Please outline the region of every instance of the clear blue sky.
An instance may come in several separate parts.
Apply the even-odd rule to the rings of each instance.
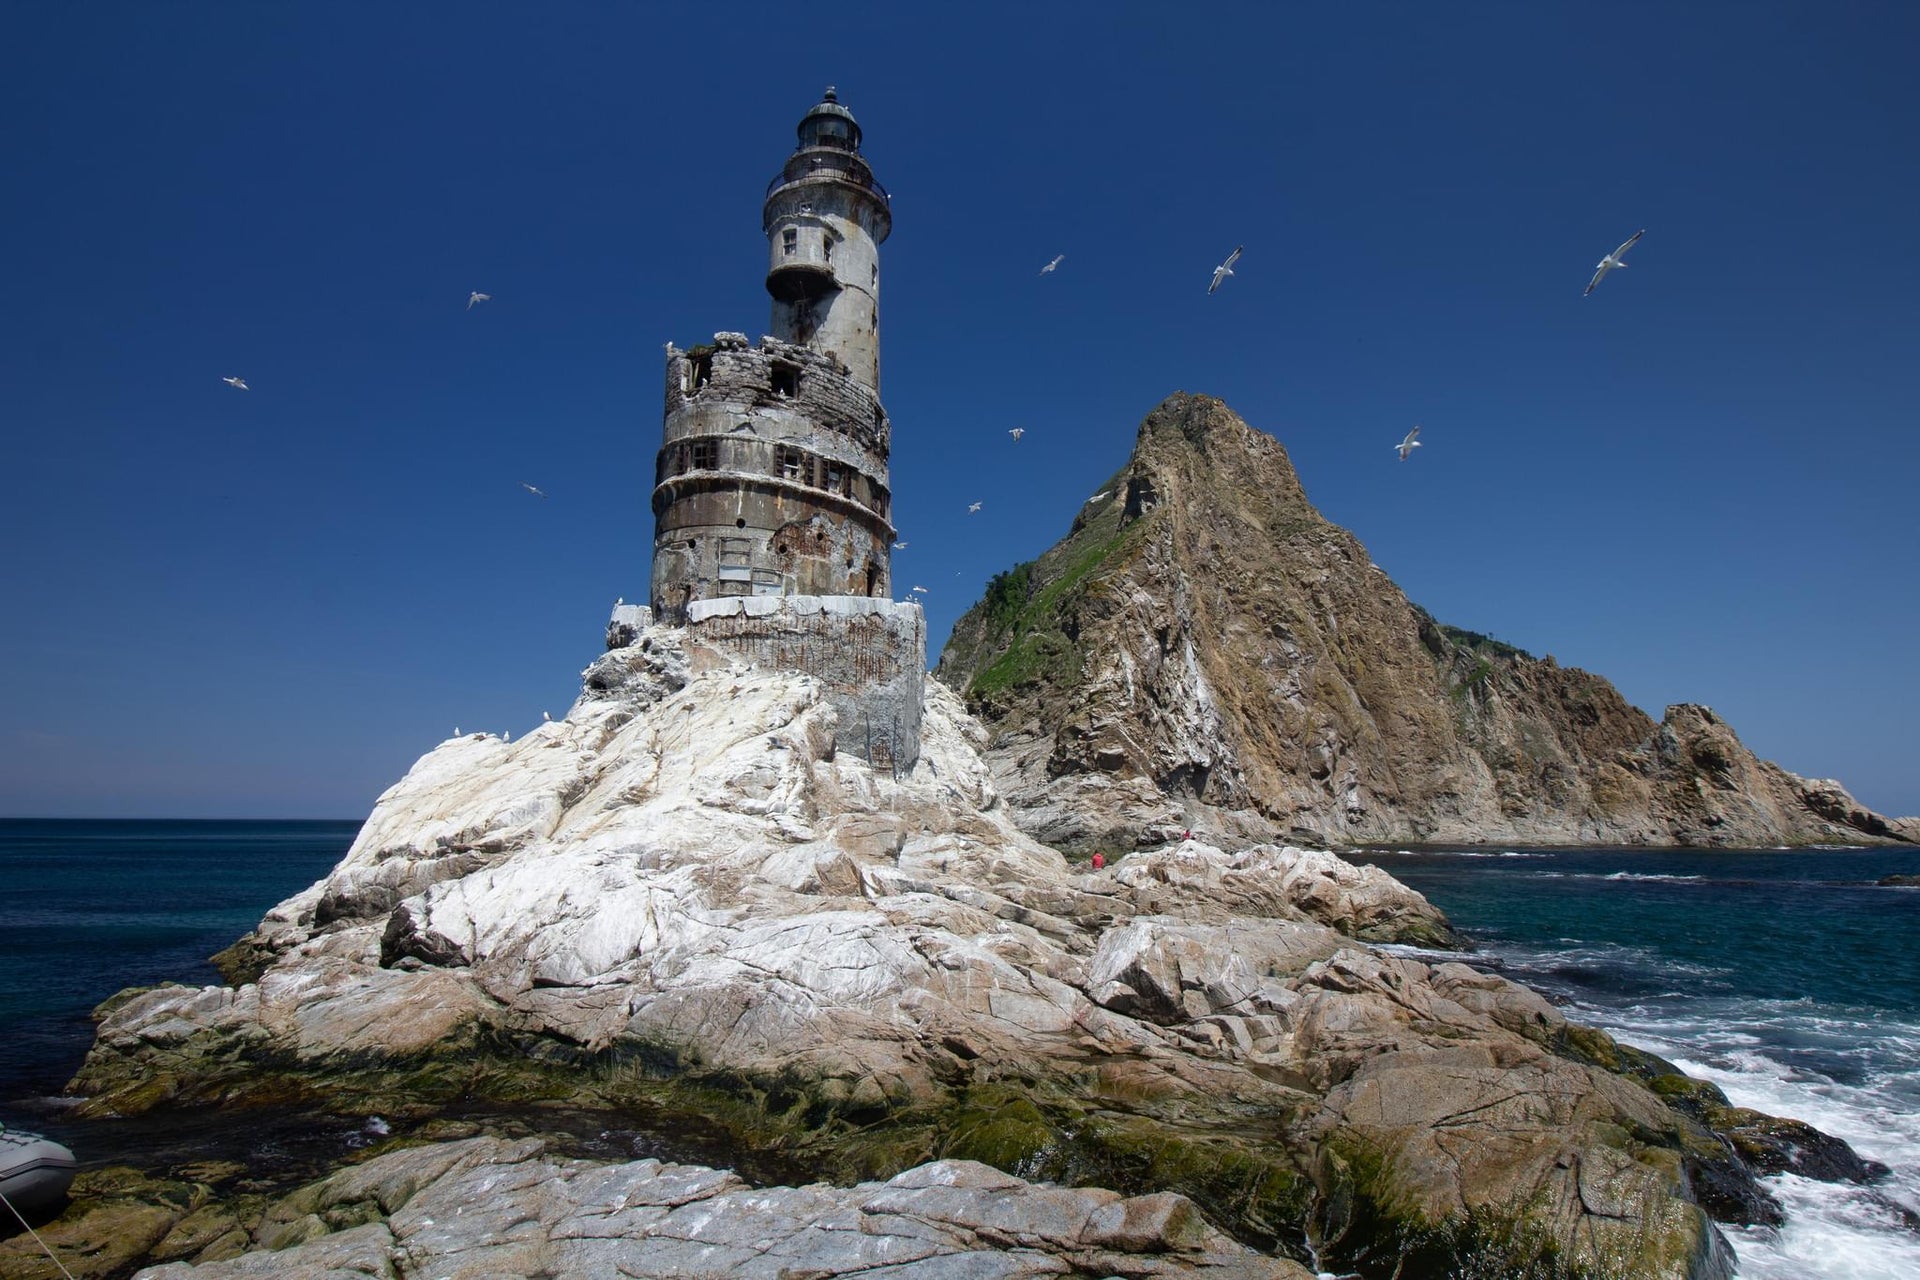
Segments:
[[[1127,454],[1139,419],[1174,389],[1215,394],[1286,445],[1313,500],[1437,617],[1604,674],[1653,715],[1675,700],[1710,703],[1766,758],[1845,783],[1879,809],[1920,813],[1920,586],[1913,487],[1920,450],[1919,8],[1911,5],[1244,5],[1197,18],[1185,7],[667,5],[15,4],[1,11],[0,408],[8,498],[0,506],[0,814],[353,816],[452,728],[521,732],[570,703],[614,597],[646,597],[663,344],[768,328],[759,200],[826,83],[857,113],[897,222],[882,252],[883,393],[894,422],[898,586],[926,585],[934,648],[992,573],[1041,552]],[[1581,298],[1594,261],[1641,226],[1630,268]],[[1239,274],[1206,297],[1211,266],[1244,242]],[[1416,421],[1428,445],[1402,466],[1389,448]]]

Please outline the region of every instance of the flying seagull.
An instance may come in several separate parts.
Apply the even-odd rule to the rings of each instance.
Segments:
[[[491,295],[483,292],[476,291],[472,291],[467,305],[466,309],[471,310],[473,306],[478,303],[491,300]]]
[[[1042,268],[1039,274],[1043,275],[1054,272],[1064,259],[1065,255],[1061,254],[1056,256]]]
[[[909,545],[907,541],[901,540],[903,541],[896,541],[892,543],[892,549],[905,549]]]
[[[1412,450],[1421,447],[1421,442],[1416,439],[1422,428],[1417,424],[1398,445],[1394,446],[1397,450],[1401,461],[1405,461],[1410,455]]]
[[[245,391],[250,389],[244,378],[238,377],[223,377],[222,381],[233,388]]]
[[[983,504],[980,502],[974,502],[968,505],[968,514],[976,513],[980,510]]]
[[[1016,443],[1025,433],[1024,428],[1017,427],[1009,430],[1009,434]]]
[[[924,594],[928,593],[928,589],[923,586],[916,585],[911,588],[911,592],[916,593]]]
[[[547,497],[544,491],[533,485],[525,482],[520,482],[521,487],[527,490],[530,494],[543,499]]]
[[[1233,265],[1241,256],[1244,246],[1238,246],[1221,265],[1215,268],[1208,291],[1209,295],[1216,291],[1225,278],[1234,274],[1232,269]]]
[[[1624,253],[1634,245],[1645,233],[1644,227],[1598,263],[1594,274],[1582,296],[1590,295],[1608,272],[1614,268],[1625,268],[1628,264],[1622,260]]]
[[[1111,491],[1102,491],[1091,496],[1087,501],[1090,503],[1099,501],[1107,497]]]

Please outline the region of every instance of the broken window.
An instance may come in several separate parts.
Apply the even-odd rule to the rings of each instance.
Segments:
[[[840,463],[828,461],[824,465],[824,476],[821,486],[830,492],[837,493],[841,491],[844,480],[844,473]]]
[[[783,233],[783,244],[784,256],[793,257],[797,251],[797,242],[798,234],[795,228],[786,228]]]
[[[748,538],[722,538],[719,555],[718,576],[723,585],[727,583],[748,583],[751,579],[750,565],[752,544]]]
[[[712,353],[694,353],[689,356],[689,367],[687,389],[689,393],[696,392],[710,383],[712,375]]]
[[[824,260],[830,264],[833,255],[834,241],[834,237],[829,234],[823,239]]]
[[[790,398],[797,395],[800,372],[799,366],[777,362],[771,366],[771,388],[774,395],[784,398]]]
[[[804,484],[807,472],[807,459],[805,453],[800,449],[787,446],[779,446],[776,453],[777,459],[777,474],[783,479]]]
[[[716,470],[718,465],[717,456],[718,450],[716,441],[708,440],[697,440],[690,445],[690,465],[693,470]]]

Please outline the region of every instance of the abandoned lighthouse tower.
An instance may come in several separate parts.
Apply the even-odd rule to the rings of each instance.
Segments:
[[[667,347],[664,424],[651,501],[655,520],[650,598],[652,620],[686,627],[690,644],[715,648],[762,666],[805,671],[820,678],[840,716],[840,747],[883,767],[908,768],[917,756],[925,661],[925,618],[918,606],[891,599],[890,423],[879,399],[878,248],[891,231],[890,199],[861,152],[861,128],[831,87],[798,124],[798,145],[767,189],[761,217],[770,255],[771,334],[751,345],[744,334],[726,332],[687,350]],[[616,611],[608,643],[624,643],[640,620],[632,608]]]

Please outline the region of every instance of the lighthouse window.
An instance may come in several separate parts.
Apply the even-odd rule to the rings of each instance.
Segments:
[[[688,392],[695,392],[709,384],[712,374],[712,358],[710,353],[694,354],[691,359],[688,382]]]
[[[717,442],[710,440],[701,440],[692,443],[690,451],[690,467],[695,470],[708,470],[717,469]]]
[[[797,482],[804,482],[807,463],[805,454],[799,449],[781,445],[777,451],[778,473],[782,479]]]
[[[840,465],[833,462],[827,462],[824,466],[825,475],[821,486],[830,492],[839,493],[842,488],[844,474]]]
[[[784,255],[790,257],[795,255],[797,251],[797,240],[798,236],[797,229],[788,228],[783,231],[783,245]]]
[[[830,263],[833,255],[834,239],[830,234],[824,238],[823,244],[825,261]]]
[[[800,371],[797,366],[775,362],[771,369],[771,386],[773,395],[790,398],[797,395]]]

